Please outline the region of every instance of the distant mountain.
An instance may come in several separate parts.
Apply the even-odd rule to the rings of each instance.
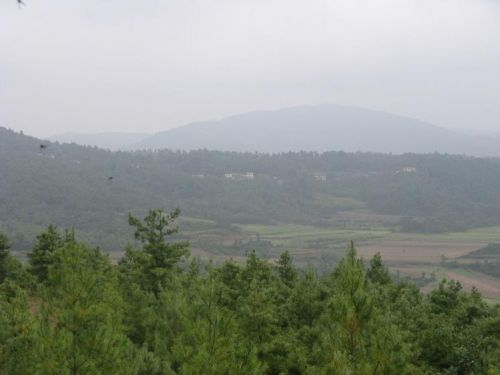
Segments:
[[[147,138],[151,134],[143,133],[132,133],[110,132],[105,133],[90,134],[76,133],[66,133],[55,135],[49,138],[49,140],[64,143],[73,143],[86,146],[94,146],[105,149],[113,150],[117,150],[125,148],[130,145],[140,142]]]
[[[273,152],[302,151],[329,151],[333,150],[382,152],[399,154],[408,152],[419,153],[437,152],[455,154],[466,154],[480,156],[500,156],[500,143],[497,137],[468,135],[438,127],[415,119],[377,111],[336,105],[321,105],[317,106],[302,106],[270,111],[251,112],[230,117],[219,120],[194,123],[150,136],[130,147],[130,149],[161,149],[186,150],[203,149],[227,151]]]

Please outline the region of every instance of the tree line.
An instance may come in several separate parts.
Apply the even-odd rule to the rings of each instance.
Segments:
[[[142,220],[130,214],[129,223],[134,231],[135,245],[128,245],[121,259],[115,264],[97,248],[79,242],[72,231],[62,232],[52,225],[39,234],[25,264],[14,258],[9,252],[9,239],[0,234],[0,374],[129,374],[133,375],[188,374],[441,374],[498,374],[500,370],[500,307],[487,304],[476,289],[466,293],[458,282],[443,280],[436,289],[424,295],[410,282],[394,282],[378,254],[366,266],[357,254],[353,243],[349,244],[343,260],[327,274],[319,275],[314,268],[296,269],[289,253],[285,252],[274,262],[263,261],[253,252],[249,252],[245,265],[229,260],[217,265],[189,256],[189,243],[170,239],[176,232],[175,222],[180,211],[151,210]]]
[[[95,148],[45,142],[0,128],[0,230],[9,233],[15,249],[29,250],[37,233],[51,224],[77,228],[80,237],[88,243],[109,250],[117,250],[125,247],[129,229],[123,225],[128,211],[142,217],[147,213],[145,207],[183,208],[184,216],[213,221],[221,229],[227,228],[232,224],[256,224],[293,223],[312,225],[329,225],[337,213],[362,209],[377,214],[396,216],[398,221],[386,224],[380,218],[380,225],[390,225],[391,229],[409,232],[437,232],[458,231],[474,227],[500,225],[500,164],[498,160],[436,154],[420,155],[396,155],[364,153],[327,152],[323,153],[305,152],[274,154],[235,153],[201,150],[189,152],[163,150],[154,152],[111,152]],[[255,179],[246,181],[234,181],[224,177],[225,172],[255,172]],[[324,177],[318,181],[314,176]]]

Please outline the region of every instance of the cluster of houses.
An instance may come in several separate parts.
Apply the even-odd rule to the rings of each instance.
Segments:
[[[239,172],[229,172],[224,174],[224,178],[228,180],[237,181],[250,181],[255,179],[255,172],[247,172],[243,173]],[[378,175],[380,173],[374,172],[362,173],[360,172],[355,174],[351,174],[345,177],[351,178],[355,177],[359,178],[366,177],[373,177]],[[394,172],[394,174],[409,174],[418,172],[416,168],[407,166],[400,169]],[[316,173],[312,176],[316,182],[328,182],[327,174]],[[204,179],[206,175],[202,174],[193,174],[192,177],[198,179]],[[275,177],[272,177],[275,181],[282,182],[281,178]]]
[[[255,178],[255,174],[252,172],[248,172],[244,173],[225,173],[225,178],[231,180],[243,181],[246,180],[252,180]]]
[[[230,173],[225,173],[224,175],[225,179],[229,180],[238,181],[245,181],[254,180],[255,178],[255,173],[253,172],[239,173],[232,172]],[[316,181],[322,182],[326,182],[327,180],[327,176],[323,174],[314,174],[313,177]],[[204,179],[206,175],[202,174],[194,174],[193,173],[192,178],[199,179]],[[277,177],[273,177],[273,179],[279,182],[283,182]]]
[[[224,176],[226,179],[231,180],[239,181],[252,180],[255,178],[255,174],[252,172],[248,172],[244,173],[225,173]],[[192,177],[198,179],[204,179],[206,175],[202,174],[193,174]]]
[[[417,169],[414,167],[405,167],[398,170],[394,173],[397,174],[417,173]]]

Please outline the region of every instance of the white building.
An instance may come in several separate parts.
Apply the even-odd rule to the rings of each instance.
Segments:
[[[401,169],[397,171],[396,170],[396,174],[405,173],[416,173],[417,171],[418,170],[414,167],[405,167]]]
[[[225,173],[225,175],[224,175],[226,179],[242,181],[245,180],[252,180],[255,178],[255,174],[252,172],[247,172],[245,173]]]

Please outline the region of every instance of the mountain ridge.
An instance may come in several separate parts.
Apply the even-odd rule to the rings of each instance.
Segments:
[[[112,150],[114,151],[126,148],[128,146],[141,141],[150,135],[149,133],[121,132],[110,132],[88,133],[65,132],[48,137],[48,140],[63,143],[73,143],[85,146],[95,146],[100,148]]]
[[[196,122],[155,134],[125,148],[130,150],[149,149],[191,150],[202,149],[224,151],[257,152],[271,153],[295,151],[316,151],[377,152],[402,154],[407,152],[422,153],[436,152],[454,154],[467,154],[475,156],[500,156],[498,149],[498,140],[493,137],[470,135],[447,129],[410,117],[362,108],[327,104],[315,106],[298,106],[274,110],[248,112],[231,116],[217,120]]]
[[[323,152],[332,151],[391,153],[397,154],[412,153],[424,154],[433,152],[484,157],[500,157],[500,137],[495,135],[470,134],[444,128],[407,116],[363,108],[330,104],[315,105],[305,105],[278,109],[247,112],[226,117],[220,119],[195,122],[154,134],[109,132],[91,134],[77,133],[65,133],[52,136],[48,140],[97,147],[114,151],[128,151],[161,149],[182,150],[186,151],[203,149],[221,151],[273,153],[307,151]]]

